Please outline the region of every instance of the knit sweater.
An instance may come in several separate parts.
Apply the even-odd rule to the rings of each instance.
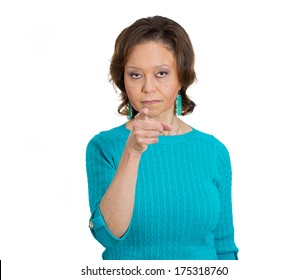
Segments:
[[[141,158],[137,178],[135,200],[133,215],[128,229],[124,235],[120,238],[115,237],[109,230],[100,211],[99,203],[114,177],[128,137],[130,133],[125,124],[110,130],[102,132],[94,136],[88,144],[86,154],[86,167],[87,171],[89,200],[91,214],[89,226],[94,238],[105,247],[102,257],[107,260],[135,260],[139,259],[148,260],[198,260],[237,259],[238,250],[234,241],[234,231],[232,215],[231,190],[231,168],[229,154],[225,146],[213,136],[201,132],[193,128],[191,132],[176,136],[159,136],[159,142],[148,146]]]

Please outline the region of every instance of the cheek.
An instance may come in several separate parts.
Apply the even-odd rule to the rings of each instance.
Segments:
[[[126,87],[125,85],[126,93],[130,102],[136,110],[140,109],[138,99],[139,101],[141,97],[140,96],[138,93],[139,91],[135,88],[137,87],[132,87],[131,85],[127,85]]]
[[[130,100],[133,99],[134,99],[138,98],[139,94],[137,93],[139,92],[137,88],[135,87],[129,86],[127,86],[125,87],[127,95]]]
[[[168,102],[169,106],[173,106],[175,103],[175,99],[177,98],[173,96],[171,97],[170,97]]]
[[[168,103],[173,103],[175,100],[178,94],[178,88],[173,86],[174,87],[170,87],[170,90],[167,91],[165,95],[166,99],[168,99]]]
[[[128,92],[135,93],[133,92],[138,92],[138,91],[140,87],[136,81],[132,81],[128,79],[124,79],[124,84],[127,94]]]

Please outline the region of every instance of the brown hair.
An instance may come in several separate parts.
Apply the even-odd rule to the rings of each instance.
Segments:
[[[124,68],[131,49],[136,45],[148,42],[157,42],[161,43],[169,49],[174,55],[177,62],[177,72],[180,84],[182,85],[181,91],[182,99],[182,111],[181,115],[185,115],[192,112],[196,104],[187,96],[186,91],[189,86],[196,80],[196,75],[194,69],[194,64],[195,56],[191,41],[187,33],[184,28],[174,21],[168,18],[160,16],[155,16],[153,17],[141,18],[128,27],[123,30],[116,39],[114,53],[111,60],[110,69],[110,80],[117,88],[121,90],[120,96],[122,101],[118,108],[118,112],[123,115],[128,115],[128,110],[129,100],[125,90],[124,79]],[[137,113],[133,108],[133,118]]]

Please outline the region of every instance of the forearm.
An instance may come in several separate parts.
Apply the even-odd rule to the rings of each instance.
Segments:
[[[136,153],[129,151],[129,149],[125,148],[114,178],[100,203],[100,209],[108,229],[118,238],[124,235],[129,226],[131,220],[134,207],[136,185],[138,170],[141,154]]]

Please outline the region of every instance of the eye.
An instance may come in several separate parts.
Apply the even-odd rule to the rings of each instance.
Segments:
[[[159,78],[162,78],[168,75],[168,72],[166,71],[160,71],[155,75]]]
[[[142,78],[141,77],[141,75],[139,73],[133,72],[129,74],[131,78],[136,79]]]

